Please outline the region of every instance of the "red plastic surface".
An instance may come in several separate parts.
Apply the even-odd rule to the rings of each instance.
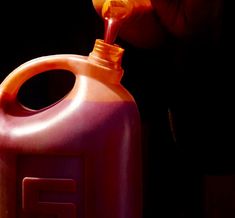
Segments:
[[[140,131],[140,120],[137,106],[132,96],[120,83],[122,69],[113,69],[109,66],[101,65],[91,58],[75,55],[54,55],[33,60],[24,64],[11,73],[0,86],[0,218],[117,218],[142,218],[142,181]],[[34,111],[24,107],[18,102],[16,97],[19,89],[25,81],[34,75],[52,69],[64,69],[73,72],[77,78],[72,90],[60,101],[44,109]]]

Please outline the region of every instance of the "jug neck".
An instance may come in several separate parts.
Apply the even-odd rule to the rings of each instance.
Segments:
[[[89,62],[109,68],[113,70],[121,71],[123,70],[121,65],[123,53],[124,53],[124,49],[115,44],[109,44],[100,39],[96,39],[94,47],[92,52],[89,54],[88,59]]]

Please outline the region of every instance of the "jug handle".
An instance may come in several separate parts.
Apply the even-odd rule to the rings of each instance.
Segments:
[[[71,72],[75,74],[75,75],[79,73],[79,66],[77,65],[81,64],[82,57],[78,55],[66,54],[60,54],[58,55],[53,55],[45,56],[33,59],[21,65],[10,73],[5,79],[0,86],[0,99],[4,97],[5,100],[10,101],[15,101],[17,95],[20,88],[23,84],[25,82],[32,77],[43,72],[51,70],[66,70]]]

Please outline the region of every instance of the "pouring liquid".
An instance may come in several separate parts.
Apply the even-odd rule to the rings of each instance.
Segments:
[[[103,6],[102,11],[102,18],[103,16],[105,26],[104,41],[105,42],[109,44],[113,44],[115,41],[117,37],[119,31],[123,23],[130,14],[132,10],[132,6],[129,2],[128,0],[106,0]]]

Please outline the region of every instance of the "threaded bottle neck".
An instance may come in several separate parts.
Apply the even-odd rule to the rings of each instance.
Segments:
[[[124,49],[115,44],[109,44],[100,39],[96,39],[95,44],[93,50],[89,55],[88,59],[90,62],[98,64],[115,70],[122,70],[121,64],[122,60],[123,52],[124,54]]]

